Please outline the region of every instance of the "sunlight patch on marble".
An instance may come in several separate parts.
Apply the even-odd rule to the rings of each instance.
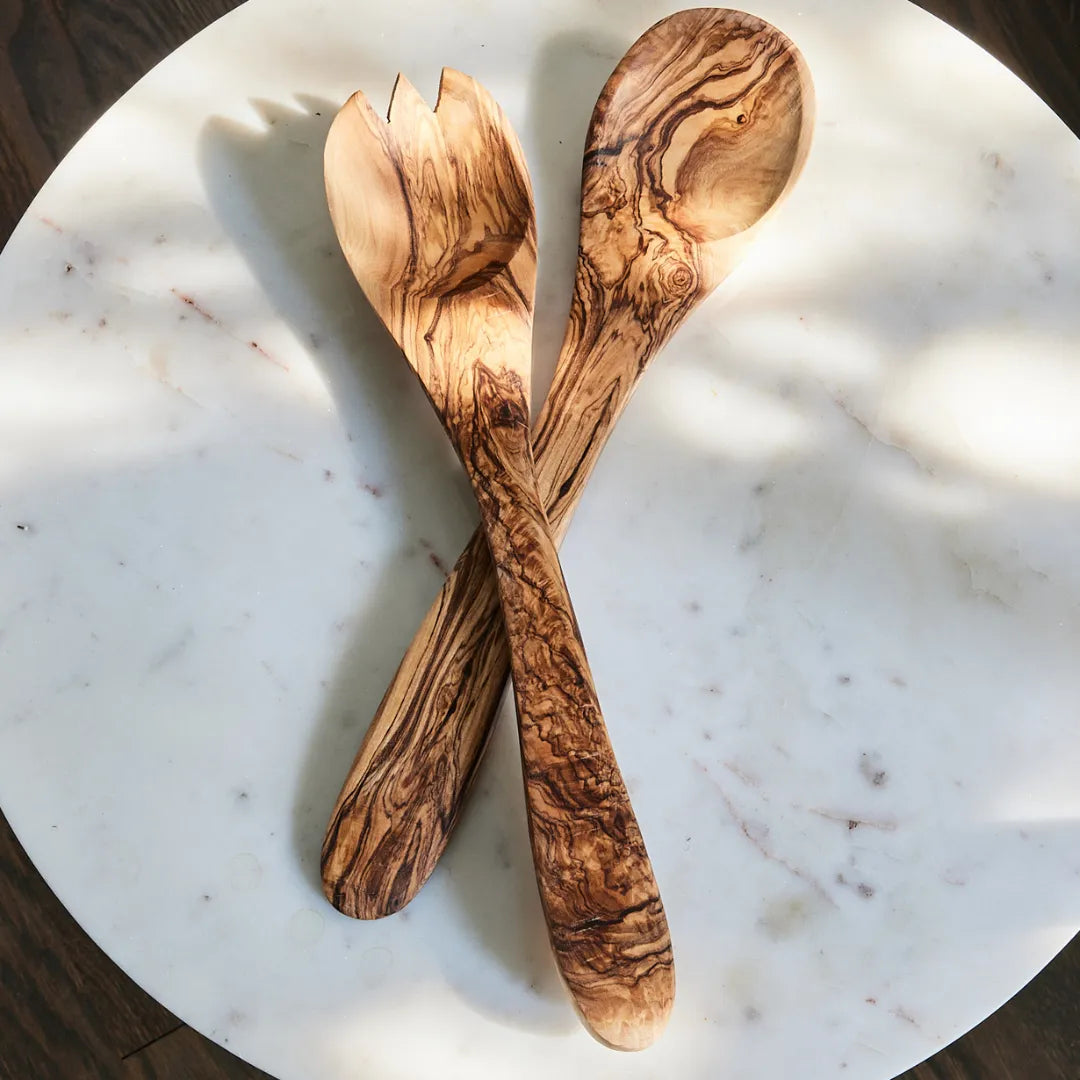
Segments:
[[[1062,341],[1052,338],[1040,343],[997,325],[952,335],[914,359],[902,375],[898,375],[884,405],[883,427],[978,476],[1067,496],[1080,494],[1080,370]]]

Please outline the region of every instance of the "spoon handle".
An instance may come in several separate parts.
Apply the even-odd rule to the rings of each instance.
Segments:
[[[344,914],[365,919],[384,917],[404,907],[426,882],[449,840],[490,735],[511,664],[490,554],[482,531],[478,529],[457,561],[408,648],[369,727],[332,812],[322,849],[322,876],[327,897]],[[553,538],[560,541],[602,448],[651,357],[667,337],[648,334],[629,317],[603,311],[585,291],[586,274],[579,273],[567,332],[554,381],[536,427],[533,442],[538,484]]]
[[[648,855],[608,737],[574,612],[536,483],[525,410],[511,408],[490,373],[479,370],[461,444],[493,560],[510,651],[530,837],[539,892],[557,964],[586,1025],[602,1042],[629,1051],[649,1045],[665,1025],[674,995],[674,974],[668,925]]]

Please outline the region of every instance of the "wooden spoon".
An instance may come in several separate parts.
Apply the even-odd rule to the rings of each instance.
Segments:
[[[601,1040],[620,1049],[648,1046],[666,1023],[674,991],[669,931],[651,867],[604,725],[558,557],[536,484],[529,432],[529,382],[536,247],[531,189],[520,145],[497,104],[475,80],[447,68],[433,113],[403,76],[396,83],[386,124],[358,92],[341,110],[330,129],[324,154],[328,203],[339,241],[357,280],[417,373],[471,479],[494,564],[513,671],[530,833],[538,885],[556,961],[585,1024]]]
[[[561,537],[598,456],[646,366],[690,312],[734,268],[742,249],[797,178],[809,148],[813,108],[812,84],[801,54],[779,30],[749,15],[720,8],[680,12],[658,23],[635,43],[606,83],[594,111],[585,148],[579,257],[566,338],[533,442],[540,492],[553,532]],[[323,847],[322,872],[327,895],[338,909],[359,919],[386,916],[406,905],[429,877],[451,833],[490,734],[510,664],[492,565],[481,533],[466,547],[420,627],[378,709],[334,808]]]

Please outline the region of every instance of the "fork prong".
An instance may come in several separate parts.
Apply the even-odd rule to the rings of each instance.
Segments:
[[[354,109],[362,116],[371,130],[376,133],[385,128],[387,122],[374,108],[365,94],[358,89],[352,95],[342,110],[349,108]]]
[[[501,111],[497,103],[485,87],[470,76],[455,69],[444,66],[441,75],[438,98],[434,111],[444,129],[455,115],[459,123],[464,115],[471,116],[475,122],[489,117],[496,127],[500,126]]]
[[[488,149],[499,147],[506,151],[513,163],[512,167],[504,163],[503,181],[509,174],[519,178],[522,193],[531,205],[531,183],[523,150],[517,135],[497,101],[486,87],[471,76],[449,67],[443,67],[435,115],[447,142],[461,146],[469,143],[461,138],[463,132],[481,133],[488,142]]]
[[[399,73],[392,92],[388,112],[388,121],[391,125],[398,124],[407,124],[413,122],[419,117],[431,117],[432,111],[417,90],[403,74]]]
[[[482,93],[482,88],[473,78],[455,69],[448,67],[442,68],[437,102],[434,110],[437,114],[444,101],[444,97],[452,97],[461,98],[470,96],[477,97]]]

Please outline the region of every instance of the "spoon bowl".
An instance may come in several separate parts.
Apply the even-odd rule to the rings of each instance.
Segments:
[[[705,8],[680,12],[654,26],[637,41],[612,73],[597,103],[589,132],[594,155],[585,154],[586,190],[590,190],[589,171],[625,180],[641,197],[636,208],[643,211],[642,232],[654,227],[670,240],[673,230],[682,236],[688,257],[700,265],[699,289],[707,295],[732,268],[735,245],[722,243],[758,227],[797,179],[809,148],[814,103],[811,78],[801,54],[785,36],[756,17],[737,11]],[[603,246],[607,229],[600,221],[594,245]],[[595,221],[595,208],[583,206],[583,221]]]

